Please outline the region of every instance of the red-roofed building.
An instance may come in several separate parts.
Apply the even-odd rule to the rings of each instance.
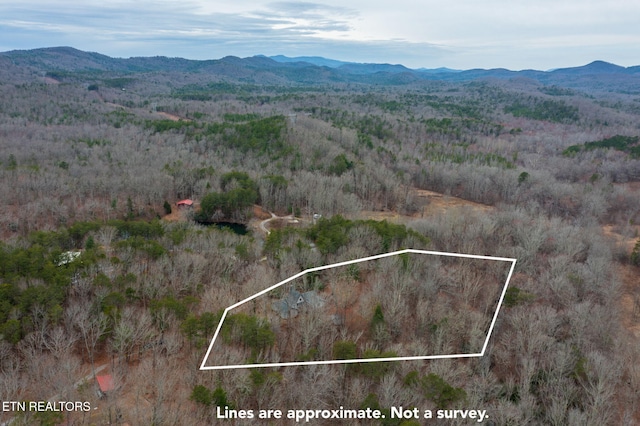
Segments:
[[[100,375],[95,377],[98,383],[99,391],[100,396],[104,396],[115,388],[114,386],[113,377],[110,375]]]
[[[192,207],[193,205],[193,201],[189,199],[187,199],[179,201],[175,204],[179,207]]]

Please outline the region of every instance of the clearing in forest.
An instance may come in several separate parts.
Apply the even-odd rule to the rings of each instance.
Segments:
[[[202,363],[201,370],[328,364],[361,363],[366,362],[478,357],[484,354],[517,259],[487,256],[406,249],[307,269],[225,309]]]

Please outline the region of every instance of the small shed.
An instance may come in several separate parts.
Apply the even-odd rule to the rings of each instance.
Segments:
[[[183,199],[185,200],[181,200],[176,203],[177,207],[192,207],[193,205],[193,201],[190,199]]]
[[[98,393],[100,397],[104,397],[111,391],[115,389],[113,378],[111,375],[99,375],[95,377],[98,384]]]

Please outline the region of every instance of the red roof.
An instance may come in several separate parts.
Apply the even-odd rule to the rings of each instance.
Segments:
[[[185,200],[178,201],[176,204],[179,206],[191,206],[193,205],[193,201],[189,199],[185,199]]]
[[[101,376],[96,376],[96,379],[98,383],[99,387],[102,392],[106,392],[110,391],[114,389],[113,379],[111,375],[103,375]]]

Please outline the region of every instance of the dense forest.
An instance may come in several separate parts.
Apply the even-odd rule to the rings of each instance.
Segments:
[[[334,77],[321,67],[259,69],[270,60],[254,58],[236,72],[220,71],[242,60],[186,66],[179,60],[155,58],[153,70],[142,62],[125,70],[107,57],[59,62],[39,51],[0,55],[0,314],[0,399],[4,401],[90,401],[92,412],[0,413],[0,421],[13,424],[142,424],[169,425],[226,423],[216,417],[216,409],[377,409],[389,414],[390,407],[487,410],[486,425],[632,425],[640,423],[640,349],[640,86],[631,78],[588,77],[589,85],[566,76],[549,83],[524,76],[480,77],[461,81],[382,72],[360,80]],[[305,269],[408,248],[518,259],[485,355],[477,358],[202,371],[198,369],[225,309]],[[212,351],[210,363],[254,364],[264,360],[315,360],[395,357],[408,348],[424,355],[478,351],[507,274],[504,268],[470,262],[420,261],[410,256],[310,275],[225,319],[220,352]],[[283,314],[274,307],[290,292],[311,292],[326,305]],[[104,397],[97,396],[94,375],[110,374],[115,387]],[[357,424],[410,425],[422,422],[386,417]],[[429,424],[471,424],[472,420],[433,420]],[[256,419],[235,419],[226,424],[256,424]],[[318,424],[356,424],[336,420]]]

